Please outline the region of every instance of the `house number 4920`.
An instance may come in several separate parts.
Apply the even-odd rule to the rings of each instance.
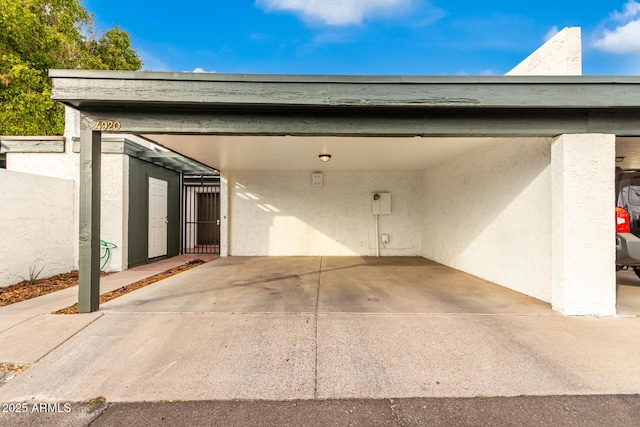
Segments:
[[[107,131],[119,131],[121,128],[121,123],[118,121],[112,121],[100,120],[95,123],[95,128],[96,130]]]

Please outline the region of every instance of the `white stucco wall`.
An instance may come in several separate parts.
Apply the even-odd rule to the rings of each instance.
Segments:
[[[595,315],[612,316],[616,314],[615,250],[613,209],[615,205],[614,180],[615,135],[583,134],[579,135],[562,135],[554,140],[552,146],[552,230],[553,282],[552,305],[554,309],[568,315]]]
[[[0,286],[7,286],[29,278],[29,270],[31,266],[43,267],[40,278],[70,271],[74,268],[73,245],[74,185],[72,181],[39,176],[0,169],[0,198],[2,205],[0,212],[0,260]]]
[[[220,256],[225,257],[230,255],[229,250],[230,237],[229,233],[232,221],[231,219],[230,202],[233,196],[231,189],[234,188],[229,186],[229,177],[230,173],[226,171],[220,171],[220,217],[221,221],[220,228]]]
[[[78,180],[79,162],[78,155],[72,151],[71,138],[67,136],[64,153],[7,153],[7,169],[19,172],[69,180],[74,181],[74,194],[75,212],[78,212],[79,201],[77,199],[79,193]],[[72,226],[74,242],[78,242],[79,219],[78,215],[74,215],[68,220],[73,221]],[[77,244],[74,244],[72,249],[74,262],[74,268],[78,269],[78,259],[79,249]],[[69,121],[69,113],[65,118]]]
[[[581,29],[578,27],[568,27],[560,31],[539,48],[506,74],[518,76],[525,75],[569,75],[573,76],[582,75],[582,62]]]
[[[422,256],[548,302],[551,298],[551,233],[550,158],[551,140],[544,138],[507,140],[433,167],[424,172],[422,231]]]
[[[110,261],[105,268],[106,271],[119,271],[127,268],[127,237],[128,199],[128,165],[127,156],[123,154],[103,154],[101,160],[102,193],[101,224],[101,239],[114,243],[118,246],[117,250],[112,248]],[[7,153],[7,169],[14,171],[70,180],[74,182],[75,201],[75,212],[79,212],[79,201],[77,197],[79,193],[79,153],[72,152],[72,144],[67,137],[64,153]],[[79,217],[75,215],[68,218],[72,221],[74,242],[78,242],[79,224]],[[75,269],[78,264],[78,245],[74,244],[73,251]]]
[[[7,169],[19,172],[27,173],[56,178],[71,180],[76,180],[78,173],[78,161],[77,154],[71,152],[59,153],[15,153],[9,152],[7,155]],[[65,146],[65,150],[71,150],[67,142]]]
[[[121,154],[103,154],[101,160],[101,239],[114,244],[118,247],[110,250],[111,254],[110,259],[103,270],[107,271],[120,271],[128,267],[127,259],[128,219],[128,156]]]
[[[420,255],[420,204],[421,172],[324,172],[324,186],[315,188],[311,184],[311,172],[260,172],[224,173],[229,193],[228,207],[231,220],[226,226],[230,228],[229,255],[336,255],[375,255],[376,236],[371,197],[373,192],[390,192],[392,200],[392,214],[379,216],[379,234],[389,234],[391,240],[387,245],[380,244],[380,256]],[[226,214],[223,206],[222,216]]]

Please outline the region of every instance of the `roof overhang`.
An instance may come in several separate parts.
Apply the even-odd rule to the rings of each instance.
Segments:
[[[115,135],[103,134],[101,139],[102,145],[102,153],[119,154],[123,154],[184,174],[211,175],[218,174],[218,171],[180,153],[155,146],[155,141],[148,141],[145,145],[133,140],[131,135]],[[80,147],[79,138],[73,138],[73,143],[72,150],[78,154],[80,151]]]
[[[61,70],[51,70],[53,99],[81,111],[94,120],[118,120],[121,132],[148,133],[262,135],[469,136],[549,136],[565,133],[597,132],[640,135],[640,77],[582,77],[454,76],[450,77],[388,76],[333,76],[255,75]]]
[[[548,76],[343,76],[210,74],[106,71],[51,70],[54,100],[81,111],[86,126],[104,129],[105,123],[117,125],[118,132],[135,134],[217,169],[291,170],[313,168],[320,150],[340,153],[324,168],[374,170],[418,170],[439,161],[474,150],[504,138],[552,137],[569,133],[607,133],[625,137],[640,137],[640,77]],[[153,162],[176,162],[158,157]]]

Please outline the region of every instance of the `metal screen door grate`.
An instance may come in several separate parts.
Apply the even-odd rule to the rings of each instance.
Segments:
[[[191,177],[185,176],[183,186],[184,201],[183,212],[184,223],[182,252],[188,254],[220,254],[220,189],[218,177]]]

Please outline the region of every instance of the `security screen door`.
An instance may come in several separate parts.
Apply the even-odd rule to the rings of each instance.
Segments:
[[[183,253],[220,254],[220,185],[218,176],[186,176],[184,180],[183,201],[183,245],[182,249]]]

